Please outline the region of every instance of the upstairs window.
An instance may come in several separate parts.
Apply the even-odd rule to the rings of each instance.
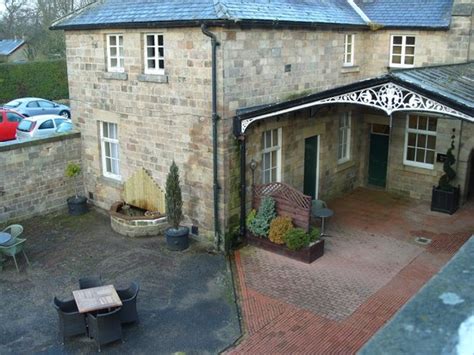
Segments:
[[[114,179],[119,180],[121,179],[119,166],[120,159],[119,158],[119,150],[118,129],[117,124],[113,123],[105,122],[101,122],[100,127],[101,149],[103,171],[103,175],[110,178]]]
[[[265,184],[273,182],[279,182],[281,179],[281,151],[282,131],[280,127],[279,129],[275,129],[266,131],[262,133],[262,183]]]
[[[345,112],[339,119],[339,130],[338,153],[338,163],[342,163],[346,162],[350,160],[350,155],[351,133],[351,112]]]
[[[145,74],[164,74],[164,39],[162,34],[145,34]]]
[[[344,46],[344,55],[343,66],[353,66],[354,64],[354,45],[355,35],[353,34],[347,34],[345,35]]]
[[[395,35],[391,37],[390,67],[414,67],[415,49],[415,36]]]
[[[124,65],[124,54],[123,39],[123,35],[116,34],[112,34],[107,36],[107,67],[109,72],[125,72]]]
[[[404,164],[423,168],[432,169],[435,159],[437,127],[437,118],[417,115],[409,115],[407,119],[405,146],[405,155]]]

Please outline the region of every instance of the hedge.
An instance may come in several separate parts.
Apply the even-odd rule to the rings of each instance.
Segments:
[[[69,95],[68,91],[67,68],[65,60],[55,60],[51,61],[41,61],[22,63],[14,63],[0,64],[0,105],[13,99],[21,97],[39,97],[53,100],[68,99]]]

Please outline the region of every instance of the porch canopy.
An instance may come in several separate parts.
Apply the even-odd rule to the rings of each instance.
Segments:
[[[353,104],[367,106],[382,110],[388,115],[402,111],[412,111],[439,114],[474,122],[474,61],[466,63],[400,70],[394,71],[383,76],[365,80],[321,92],[289,101],[252,108],[240,110],[234,118],[234,134],[238,137],[244,135],[249,126],[254,122],[291,112],[322,105],[333,104]]]
[[[240,228],[241,235],[245,236],[246,196],[246,178],[245,174],[246,160],[246,130],[255,122],[300,110],[323,105],[340,104],[350,104],[366,106],[384,111],[389,116],[395,112],[422,112],[446,116],[474,123],[474,62],[428,67],[394,71],[383,76],[357,82],[293,100],[257,107],[239,110],[233,121],[234,135],[240,139],[240,155],[241,205]]]

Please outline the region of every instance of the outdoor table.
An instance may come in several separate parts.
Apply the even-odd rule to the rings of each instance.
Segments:
[[[313,212],[314,216],[317,217],[321,218],[322,221],[321,226],[321,231],[320,236],[329,236],[325,234],[325,219],[330,217],[334,215],[334,211],[328,208],[320,208],[322,209],[317,209],[314,211]]]
[[[85,313],[99,310],[104,309],[108,309],[120,306],[122,306],[122,303],[113,285],[106,285],[103,286],[73,291],[73,295],[77,305],[80,313]]]
[[[9,233],[4,232],[0,232],[0,245],[3,244],[4,244],[10,241],[12,237]]]

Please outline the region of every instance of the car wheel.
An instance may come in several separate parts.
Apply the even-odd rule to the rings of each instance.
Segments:
[[[68,119],[70,119],[71,116],[69,111],[64,110],[60,112],[59,115],[60,115]]]

